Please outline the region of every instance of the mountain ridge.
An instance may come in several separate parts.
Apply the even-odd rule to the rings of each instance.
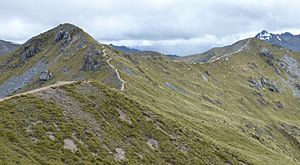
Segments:
[[[55,28],[30,39],[12,53],[1,57],[6,61],[0,69],[2,73],[2,82],[0,95],[1,97],[18,92],[18,91],[22,92],[31,86],[43,86],[54,82],[58,80],[63,81],[71,81],[79,79],[82,76],[92,76],[91,72],[99,73],[97,80],[104,78],[102,81],[112,85],[114,84],[112,81],[118,82],[116,86],[119,86],[119,80],[113,68],[111,68],[107,61],[108,61],[109,55],[105,55],[111,53],[110,48],[107,46],[100,44],[81,29],[71,24],[61,24]],[[75,61],[65,61],[69,59],[75,59]],[[14,73],[7,72],[15,69]],[[103,52],[107,49],[106,53]]]
[[[290,49],[294,51],[300,52],[300,35],[294,35],[288,32],[283,33],[279,34],[277,34],[269,33],[268,31],[264,30],[263,31],[259,33],[254,37],[270,43],[274,45],[284,47]]]
[[[14,96],[0,102],[0,147],[0,162],[8,164],[98,164],[248,164],[299,164],[300,146],[299,109],[300,85],[300,58],[299,53],[280,48],[255,38],[240,41],[230,46],[214,49],[214,54],[208,58],[207,62],[177,60],[156,52],[146,52],[129,54],[96,42],[89,35],[82,32],[73,34],[73,27],[67,25],[67,30],[62,26],[55,28],[32,40],[14,52],[0,57],[0,86],[12,83],[11,79],[26,78],[26,71],[35,73],[29,83],[13,94]],[[32,71],[33,66],[39,65],[48,64],[47,72]],[[73,82],[69,84],[55,85],[57,81]],[[66,70],[67,74],[62,74]]]
[[[10,52],[16,49],[19,45],[20,44],[17,44],[10,42],[2,40],[0,40],[0,55],[2,55]]]

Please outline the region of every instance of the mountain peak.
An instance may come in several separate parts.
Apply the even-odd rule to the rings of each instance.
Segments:
[[[73,46],[77,48],[73,50],[76,50],[86,46],[88,42],[89,43],[95,44],[98,42],[88,34],[82,29],[72,24],[68,23],[63,23],[65,24],[60,24],[54,28],[51,29],[43,33],[32,38],[22,45],[26,49],[23,51],[27,51],[27,48],[31,48],[34,47],[35,49],[42,50],[46,47],[57,45],[59,45],[60,49],[64,51],[68,48]]]
[[[286,32],[282,34],[283,36],[288,37],[293,37],[294,35],[293,34],[289,32]]]
[[[261,34],[267,34],[270,33],[266,30],[263,30],[262,29]]]
[[[66,30],[75,29],[83,31],[82,30],[82,29],[77,26],[74,25],[70,23],[62,23],[64,24],[60,24],[55,28],[53,29]]]
[[[272,38],[272,34],[265,30],[262,31],[255,36],[255,37],[260,39],[263,40],[268,41]]]
[[[270,33],[265,30],[261,31],[263,32],[258,33],[255,37],[261,40],[271,43],[271,44],[287,48],[294,51],[300,52],[299,43],[300,45],[300,35],[293,35],[292,33],[288,32],[283,33],[279,34],[276,34]]]

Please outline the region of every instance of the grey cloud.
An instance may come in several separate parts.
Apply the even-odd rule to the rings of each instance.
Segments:
[[[1,2],[0,17],[0,38],[9,40],[22,42],[39,33],[65,22],[73,23],[81,27],[98,40],[107,42],[120,43],[119,40],[127,40],[130,45],[138,47],[142,46],[140,40],[149,41],[151,47],[160,50],[165,46],[164,52],[181,54],[194,53],[205,50],[209,47],[220,46],[231,43],[243,37],[248,37],[264,29],[272,31],[281,32],[291,29],[297,32],[300,22],[294,17],[300,14],[298,8],[300,2],[292,0],[250,0],[200,0],[142,0],[53,0],[49,1],[33,0],[10,0]],[[199,41],[199,39],[206,40],[205,36],[214,36],[215,40]]]

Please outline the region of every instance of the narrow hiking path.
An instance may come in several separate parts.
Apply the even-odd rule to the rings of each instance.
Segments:
[[[120,76],[119,72],[118,71],[110,62],[111,59],[112,61],[112,58],[109,58],[107,61],[107,62],[111,68],[115,70],[116,73],[118,78],[121,82],[122,83],[121,86],[120,90],[123,91],[124,90],[125,82]]]
[[[46,90],[50,88],[57,87],[65,85],[70,84],[77,82],[78,81],[59,81],[54,84],[40,88],[25,92],[17,94],[3,98],[0,99],[0,102],[13,98],[19,96],[29,94],[36,93],[40,91]]]
[[[211,63],[217,61],[222,58],[232,55],[238,53],[242,51],[249,45],[250,41],[250,39],[248,39],[246,43],[237,50],[231,53],[228,53],[218,57],[215,59],[214,59],[211,60],[211,59],[208,61],[204,63]]]
[[[126,82],[122,79],[119,72],[116,68],[117,67],[115,67],[109,62],[113,59],[111,58],[110,58],[106,61],[111,68],[114,69],[117,75],[117,77],[121,83],[121,87],[120,90],[123,91],[124,91],[125,85]],[[103,56],[106,57],[107,55],[106,56],[106,51],[104,48],[103,52]]]

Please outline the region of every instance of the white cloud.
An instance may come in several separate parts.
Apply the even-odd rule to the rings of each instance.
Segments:
[[[11,17],[13,18],[5,19],[0,19],[0,28],[1,26],[0,35],[2,39],[4,39],[17,42],[23,42],[29,37],[27,36],[32,36],[37,34],[45,30],[47,28],[46,27],[38,23],[34,23],[22,20],[17,17]]]
[[[80,26],[98,40],[104,40],[108,42],[118,43],[130,46],[167,46],[169,52],[182,51],[177,49],[170,51],[172,45],[178,46],[184,48],[184,46],[193,45],[194,51],[188,51],[189,53],[206,49],[209,45],[214,46],[218,46],[231,43],[238,39],[245,38],[252,36],[264,29],[274,32],[282,32],[290,29],[298,33],[300,32],[300,22],[294,17],[300,14],[299,6],[300,2],[292,0],[250,0],[200,0],[121,0],[53,0],[49,1],[33,0],[10,0],[1,2],[0,11],[0,38],[15,41],[24,41],[37,34],[61,23],[68,22]]]

